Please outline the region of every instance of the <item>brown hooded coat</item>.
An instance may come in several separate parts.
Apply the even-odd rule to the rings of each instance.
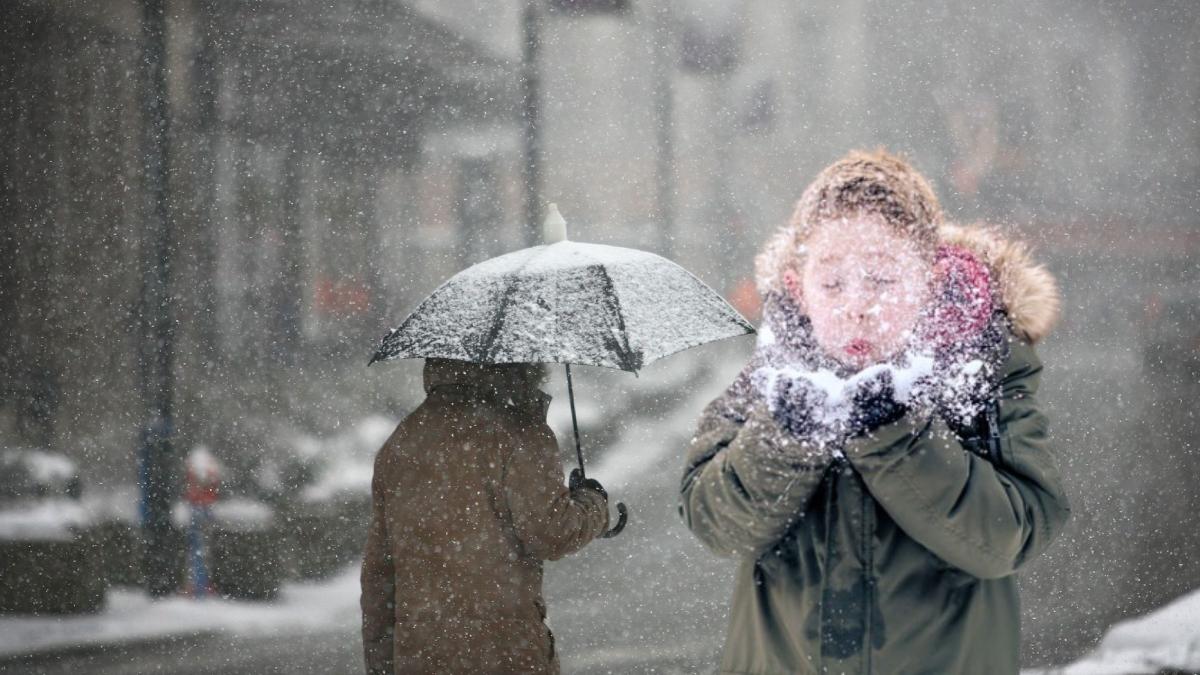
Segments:
[[[545,421],[549,397],[521,377],[517,368],[432,360],[424,367],[426,401],[400,424],[376,457],[373,484],[373,515],[361,574],[364,653],[367,673],[558,673],[558,665],[542,599],[542,560],[555,560],[582,547],[607,528],[607,500],[600,492],[584,488],[569,492],[564,484],[556,440]]]

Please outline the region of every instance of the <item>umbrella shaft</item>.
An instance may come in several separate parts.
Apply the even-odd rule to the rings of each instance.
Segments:
[[[575,440],[577,459],[581,476],[585,475],[584,464],[582,453],[576,413],[570,364],[565,364],[568,387],[569,399]]]

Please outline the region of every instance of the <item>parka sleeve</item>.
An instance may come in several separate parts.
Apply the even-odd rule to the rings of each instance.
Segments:
[[[392,543],[389,536],[386,518],[386,488],[382,467],[385,461],[386,448],[376,459],[372,485],[372,513],[361,573],[361,584],[362,634],[365,666],[367,675],[380,675],[393,673],[395,617],[395,580]]]
[[[699,430],[691,442],[681,488],[680,512],[688,528],[712,551],[723,556],[759,556],[774,546],[803,515],[809,501],[819,485],[830,460],[826,452],[795,440],[778,426],[764,404],[756,403],[749,406],[744,424],[720,413],[726,404],[718,398],[702,414]]]
[[[1014,341],[1005,368],[1000,401],[1000,458],[996,464],[965,450],[942,422],[904,419],[848,443],[845,453],[873,495],[892,519],[911,537],[947,563],[979,578],[1006,577],[1043,552],[1062,530],[1071,513],[1057,465],[1056,456],[1047,436],[1047,419],[1038,406],[1036,395],[1042,366],[1032,346]]]
[[[585,488],[570,492],[564,484],[562,469],[556,438],[547,426],[518,434],[505,434],[504,444],[511,449],[503,475],[503,494],[511,515],[515,532],[524,550],[533,557],[543,560],[556,560],[580,549],[608,527],[608,499],[599,492]]]

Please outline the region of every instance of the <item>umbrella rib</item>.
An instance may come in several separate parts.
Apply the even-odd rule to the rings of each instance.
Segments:
[[[603,264],[599,264],[595,267],[599,270],[604,293],[603,297],[611,298],[612,307],[616,318],[620,339],[623,344],[617,345],[621,348],[625,369],[635,372],[641,367],[640,359],[636,359],[629,344],[629,339],[619,298],[616,293],[613,281],[606,268]]]
[[[521,272],[537,257],[545,250],[543,249],[529,256],[520,266],[509,275],[509,279],[502,296],[495,316],[481,350],[480,361],[484,363],[490,363],[496,340],[500,333],[507,314],[507,310],[519,281]]]
[[[369,362],[368,366],[372,365],[376,362],[381,362],[390,359],[393,354],[389,353],[394,349],[394,345],[388,343],[396,336],[402,333],[403,330],[430,300],[431,295],[421,302],[413,312],[399,325],[389,330]]]
[[[624,343],[616,344],[620,350],[623,363],[621,369],[636,373],[638,369],[643,366],[640,355],[635,359],[630,344],[620,301],[616,293],[614,284],[605,264],[594,256],[590,255],[587,251],[581,250],[580,253],[594,261],[594,268],[600,271],[600,279],[604,292],[603,297],[612,298],[612,307],[618,326],[620,340]]]
[[[369,366],[376,362],[381,362],[391,359],[395,354],[395,345],[388,342],[405,331],[404,330],[438,294],[452,283],[453,278],[445,281],[437,286],[433,292],[422,300],[410,314],[397,326],[388,331],[376,352],[372,357],[368,365]]]

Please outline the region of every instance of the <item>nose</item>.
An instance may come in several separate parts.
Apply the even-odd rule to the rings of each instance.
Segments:
[[[873,315],[872,308],[875,304],[875,298],[869,293],[865,292],[865,289],[858,289],[847,302],[846,310],[849,317],[855,322],[861,324],[866,322],[871,319]]]

